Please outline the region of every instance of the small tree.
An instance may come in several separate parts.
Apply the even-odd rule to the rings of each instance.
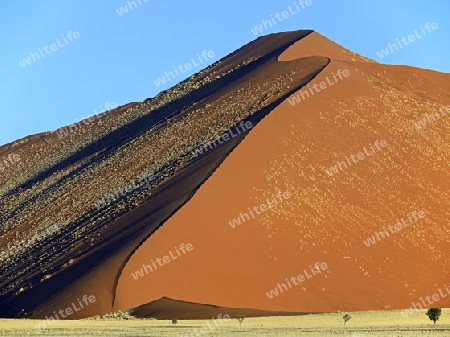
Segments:
[[[351,315],[350,314],[346,314],[343,316],[344,324],[345,326],[346,322],[350,320],[351,319]]]
[[[242,321],[246,318],[245,317],[244,315],[236,315],[235,318],[239,321],[240,325],[240,329],[241,329],[241,325]]]
[[[172,324],[174,324],[174,325],[178,323],[176,319],[172,319]]]
[[[429,318],[431,320],[436,324],[436,321],[439,320],[439,319],[441,315],[441,308],[430,308],[426,313],[426,314]]]

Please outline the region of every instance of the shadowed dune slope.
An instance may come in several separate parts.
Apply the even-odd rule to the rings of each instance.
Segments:
[[[173,300],[168,298],[162,298],[130,310],[130,314],[138,318],[143,318],[172,319],[192,319],[213,318],[222,317],[225,315],[229,315],[232,319],[237,315],[243,315],[247,317],[282,316],[291,315],[295,315],[298,313],[293,313],[278,311],[266,311],[248,308],[231,308],[221,307],[213,305],[193,303]]]
[[[436,118],[421,129],[414,124],[428,115],[436,115],[441,107],[450,105],[450,75],[403,66],[381,65],[348,52],[314,32],[295,44],[279,57],[282,62],[312,55],[326,55],[332,62],[304,88],[310,95],[294,93],[259,123],[200,188],[193,197],[136,251],[125,266],[118,283],[115,308],[123,309],[154,301],[164,296],[189,302],[208,303],[226,307],[303,312],[321,312],[407,308],[432,294],[440,294],[434,304],[444,308],[450,306],[450,297],[446,291],[450,274],[447,267],[449,262],[450,174],[450,116]],[[255,208],[280,194],[288,191],[291,196],[269,209]],[[183,243],[192,245],[192,250],[173,259],[169,256]],[[168,255],[171,261],[150,271],[147,266]],[[311,270],[317,261],[329,267],[313,277]],[[300,283],[297,276],[306,273],[311,277]],[[321,92],[312,91],[322,83],[329,83]],[[349,76],[333,77],[345,70]],[[138,270],[143,274],[136,279]],[[336,165],[336,171],[329,170]]]

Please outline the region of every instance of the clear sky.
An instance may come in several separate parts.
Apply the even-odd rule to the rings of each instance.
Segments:
[[[224,1],[204,0],[176,1],[132,0],[18,0],[14,1],[2,1],[0,15],[0,105],[1,109],[0,130],[0,146],[28,135],[53,130],[104,110],[107,103],[122,105],[132,101],[140,101],[170,87],[256,38],[270,33],[306,29],[312,29],[351,50],[382,63],[408,65],[450,73],[449,55],[450,49],[450,0],[311,0],[310,6],[300,4],[300,0],[228,0]],[[377,55],[380,50],[411,34],[415,29],[421,38],[382,58]],[[193,65],[190,69],[158,86],[153,82],[177,66],[189,62]],[[251,30],[272,16],[277,23],[255,35]],[[204,51],[214,51],[214,57],[205,56],[203,65],[195,65],[191,60]],[[427,23],[437,22],[438,28],[425,35],[421,29]],[[283,18],[282,11],[288,11],[288,16]],[[28,58],[29,64],[22,62]]]

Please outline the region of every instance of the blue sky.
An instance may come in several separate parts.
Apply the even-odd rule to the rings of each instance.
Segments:
[[[127,0],[18,0],[3,2],[0,14],[0,40],[2,48],[0,55],[0,105],[1,109],[0,130],[0,146],[28,135],[56,129],[102,111],[108,102],[120,105],[152,97],[258,37],[270,33],[303,29],[312,29],[351,50],[382,63],[409,65],[449,73],[450,30],[449,25],[450,1],[384,0],[309,0],[313,3],[303,9],[297,0],[257,1],[252,0],[240,1],[233,0],[221,1],[201,0],[177,1],[135,0],[136,6],[131,11]],[[428,22],[436,22],[439,28],[382,59],[377,56],[377,52],[416,30],[422,35],[420,28]],[[176,66],[189,62],[204,51],[214,51],[214,57],[160,86],[153,82]],[[296,10],[296,4],[301,10],[255,36],[250,29],[284,11]],[[18,63],[40,49],[45,57],[30,59],[30,64],[23,67]],[[68,32],[79,32],[78,39],[68,40]],[[119,14],[115,11],[126,6],[129,12]]]

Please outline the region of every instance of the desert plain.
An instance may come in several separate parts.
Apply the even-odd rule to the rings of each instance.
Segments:
[[[103,319],[63,320],[57,321],[42,332],[36,331],[35,326],[42,321],[27,319],[23,320],[5,319],[0,319],[0,335],[5,336],[136,336],[250,336],[312,336],[316,337],[331,336],[365,337],[369,336],[398,337],[433,336],[450,336],[450,309],[443,309],[441,318],[435,326],[427,317],[424,310],[420,310],[405,318],[401,315],[401,311],[375,311],[350,313],[352,317],[344,326],[342,317],[344,313],[313,314],[294,316],[245,318],[240,328],[237,319],[232,318],[225,322],[214,325],[211,320],[179,320],[174,325],[171,320],[139,319],[124,320],[120,319]]]

